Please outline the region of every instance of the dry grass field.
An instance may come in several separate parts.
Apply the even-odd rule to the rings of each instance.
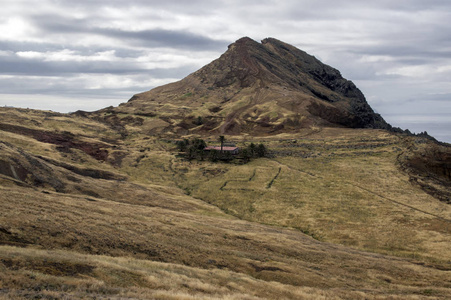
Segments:
[[[251,160],[248,164],[186,160],[177,153],[172,133],[160,136],[150,133],[157,120],[150,116],[131,117],[124,113],[110,123],[80,116],[37,111],[1,108],[0,117],[0,298],[11,299],[35,298],[54,299],[90,298],[95,299],[260,299],[451,299],[450,206],[424,190],[401,166],[402,158],[411,152],[412,138],[393,135],[383,131],[328,128],[310,128],[295,133],[251,138],[245,135],[225,137],[242,147],[252,142],[265,144],[271,151],[270,157]],[[215,141],[217,136],[204,136],[205,140]],[[419,150],[427,144],[417,144]]]
[[[296,228],[320,240],[338,243],[360,249],[400,256],[418,257],[423,256],[447,264],[451,259],[449,248],[449,235],[451,231],[451,211],[448,204],[433,197],[411,182],[408,175],[400,170],[397,159],[404,149],[400,138],[381,131],[376,134],[358,130],[350,131],[329,129],[329,139],[315,135],[304,138],[294,138],[281,140],[264,140],[275,153],[273,158],[255,160],[245,165],[231,167],[225,164],[212,166],[207,163],[199,163],[180,178],[194,197],[202,199],[241,219],[268,224]],[[212,176],[212,171],[218,175]]]

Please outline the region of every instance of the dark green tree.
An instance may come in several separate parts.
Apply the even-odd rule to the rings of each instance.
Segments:
[[[225,161],[229,161],[233,160],[233,154],[232,156],[231,152],[227,151],[225,153],[224,151],[221,155],[221,160]]]
[[[257,158],[258,157],[265,157],[267,153],[267,150],[265,146],[261,143],[257,146],[256,151]]]
[[[196,125],[201,125],[203,124],[203,120],[201,116],[198,116],[193,123]]]
[[[202,139],[197,138],[192,141],[192,145],[195,149],[199,150],[203,150],[207,145],[206,142]]]
[[[255,144],[253,143],[251,143],[248,148],[249,148],[249,150],[251,157],[255,157],[256,153],[256,148],[257,148]]]
[[[206,156],[206,152],[202,149],[203,150],[198,150],[198,157],[199,157],[201,161],[205,161],[204,160]]]
[[[243,157],[244,162],[249,162],[250,158],[252,157],[250,152],[248,148],[244,148],[241,152],[241,156]]]
[[[184,152],[186,151],[189,144],[189,140],[185,139],[183,140],[177,141],[176,143],[177,147],[180,152]]]
[[[187,153],[187,158],[190,160],[194,159],[195,158],[196,158],[197,151],[196,150],[194,147],[189,147]]]
[[[214,150],[211,150],[209,154],[209,157],[210,161],[215,162],[217,162],[219,159],[219,152]]]

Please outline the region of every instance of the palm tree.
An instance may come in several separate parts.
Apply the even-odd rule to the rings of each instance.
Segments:
[[[221,144],[221,154],[223,151],[223,147],[225,139],[225,138],[222,134],[220,137],[219,135],[219,140]]]

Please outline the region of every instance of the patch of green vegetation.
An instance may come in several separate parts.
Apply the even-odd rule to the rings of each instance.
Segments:
[[[176,146],[183,156],[189,160],[195,160],[204,161],[206,158],[212,162],[216,162],[220,161],[224,162],[247,163],[254,158],[261,158],[267,156],[269,152],[265,145],[261,143],[257,145],[251,142],[247,147],[240,148],[238,153],[233,153],[230,151],[225,151],[209,149],[206,150],[207,144],[203,139],[196,138],[191,140],[187,139],[177,141]],[[224,136],[220,136],[221,145],[223,145],[225,140]]]

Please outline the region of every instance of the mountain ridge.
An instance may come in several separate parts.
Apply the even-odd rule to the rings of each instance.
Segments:
[[[390,129],[391,127],[380,115],[375,113],[367,102],[362,92],[350,81],[343,78],[338,70],[322,63],[314,57],[290,45],[273,38],[268,38],[259,43],[245,36],[228,46],[228,50],[217,59],[179,81],[172,83],[135,95],[126,103],[117,108],[117,111],[144,113],[164,111],[165,117],[172,117],[172,127],[182,124],[182,128],[194,131],[226,134],[255,133],[270,133],[288,131],[315,126],[333,126],[356,128]],[[200,127],[185,125],[197,117],[206,118],[207,122]],[[168,106],[172,104],[178,108],[182,106],[191,111],[183,111]],[[207,112],[204,106],[209,106]]]

